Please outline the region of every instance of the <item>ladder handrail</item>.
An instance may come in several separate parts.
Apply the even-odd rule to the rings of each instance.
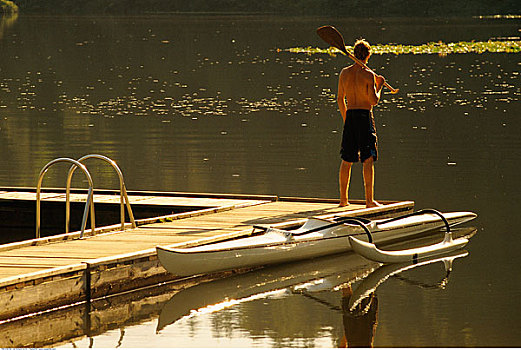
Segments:
[[[108,157],[102,155],[96,154],[88,154],[78,159],[77,161],[82,164],[83,161],[89,159],[97,159],[102,160],[110,164],[116,172],[119,178],[120,186],[120,208],[121,230],[124,230],[125,224],[125,203],[127,208],[127,209],[131,223],[131,227],[133,228],[137,227],[130,204],[127,193],[122,172],[116,162]],[[67,179],[66,188],[66,224],[65,233],[69,233],[70,213],[70,187],[73,174],[77,167],[76,165],[72,165],[69,171]],[[94,203],[92,201],[92,209]]]
[[[88,208],[91,207],[91,230],[93,235],[95,231],[95,224],[93,196],[93,183],[92,178],[90,174],[85,166],[79,162],[73,159],[69,158],[58,158],[51,161],[44,166],[40,172],[38,179],[36,193],[36,238],[40,238],[40,201],[41,185],[43,181],[43,177],[51,166],[57,163],[64,162],[72,163],[75,166],[80,168],[83,172],[87,178],[89,183],[89,189],[86,203],[82,220],[80,238],[82,238],[85,230],[88,213]]]

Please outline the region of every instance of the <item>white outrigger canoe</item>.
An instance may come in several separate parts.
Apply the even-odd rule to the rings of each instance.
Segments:
[[[440,247],[435,245],[408,250],[400,256],[396,257],[396,252],[387,252],[377,249],[374,243],[383,244],[406,239],[417,234],[445,227],[447,231],[444,241],[447,241],[439,253],[444,253],[461,248],[466,242],[446,238],[450,233],[450,226],[461,224],[474,219],[477,215],[471,212],[454,212],[442,214],[435,210],[427,209],[390,219],[373,220],[345,217],[338,218],[336,222],[324,219],[310,218],[299,228],[294,230],[283,230],[270,227],[264,229],[264,234],[189,248],[157,247],[158,259],[167,271],[178,276],[187,276],[242,268],[275,264],[329,255],[353,250],[352,244],[356,247],[355,252],[375,261],[375,255],[382,262],[386,262],[383,257],[392,256],[391,261],[396,262],[412,261],[437,254]],[[415,255],[419,249],[422,255]]]

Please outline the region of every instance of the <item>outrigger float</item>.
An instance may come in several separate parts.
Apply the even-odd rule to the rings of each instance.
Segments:
[[[319,257],[343,252],[352,251],[368,259],[383,263],[411,262],[460,249],[468,243],[468,239],[464,238],[453,239],[450,227],[473,220],[477,215],[471,212],[458,212],[442,213],[433,209],[426,209],[390,219],[371,220],[354,217],[338,217],[332,220],[308,218],[302,226],[294,230],[282,230],[271,227],[255,226],[251,237],[187,248],[156,247],[158,258],[167,271],[178,276],[188,276],[242,268],[269,265]],[[398,251],[385,251],[377,248],[375,244],[384,244],[407,239],[421,233],[442,228],[446,230],[443,242],[423,247]]]

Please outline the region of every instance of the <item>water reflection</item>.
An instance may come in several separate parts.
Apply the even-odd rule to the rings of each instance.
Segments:
[[[207,314],[221,311],[241,304],[263,299],[278,298],[293,295],[300,295],[335,312],[340,312],[343,320],[344,336],[338,345],[354,347],[369,346],[373,344],[377,321],[378,307],[378,299],[375,294],[376,288],[390,277],[411,269],[439,262],[443,262],[445,273],[442,280],[431,287],[445,289],[454,260],[468,255],[467,251],[458,251],[447,255],[424,260],[416,264],[407,263],[384,265],[368,261],[354,254],[348,254],[323,258],[311,261],[280,265],[225,279],[201,284],[176,293],[164,306],[159,317],[157,328],[159,335],[168,326]],[[394,245],[393,249],[402,249],[439,241],[438,235],[424,237],[404,244]],[[335,304],[321,297],[321,292],[341,291],[341,300]],[[476,232],[475,228],[466,228],[454,232],[458,237],[465,236],[471,238]],[[286,315],[282,318],[292,317],[295,319],[297,315]]]
[[[378,306],[378,300],[374,292],[372,293],[361,302],[357,304],[356,309],[351,309],[347,306],[352,298],[352,289],[350,285],[342,288],[342,308],[343,314],[344,336],[338,347],[373,347],[374,336],[377,324]]]
[[[8,13],[0,14],[0,40],[2,40],[4,36],[6,31],[15,23],[18,18],[18,12],[11,12],[13,13]]]
[[[415,264],[406,263],[385,265],[381,266],[364,279],[358,285],[354,291],[351,284],[343,285],[339,287],[342,292],[342,307],[344,331],[344,337],[338,347],[372,347],[378,320],[378,299],[376,295],[376,288],[391,277],[396,277],[405,282],[423,288],[435,288],[444,289],[448,283],[454,260],[468,255],[468,251],[460,250],[441,257],[434,257]],[[399,275],[399,273],[438,262],[443,263],[445,273],[442,279],[435,283],[418,282]]]
[[[250,273],[212,282],[202,284],[182,291],[174,295],[170,301],[166,304],[160,315],[157,328],[159,332],[167,326],[175,323],[183,318],[189,318],[227,308],[244,302],[266,298],[273,296],[300,293],[311,285],[317,286],[322,290],[328,290],[344,281],[357,279],[363,277],[379,266],[379,264],[368,261],[355,254],[346,254],[339,256],[333,256],[315,260],[281,265],[264,269]]]

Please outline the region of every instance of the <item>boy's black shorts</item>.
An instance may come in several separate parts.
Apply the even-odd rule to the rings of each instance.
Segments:
[[[340,154],[342,159],[347,162],[358,162],[359,159],[362,163],[363,162],[372,156],[375,162],[377,159],[377,139],[376,130],[372,113],[370,110],[360,109],[354,109],[352,110],[347,110],[346,117],[343,130],[343,134]]]

